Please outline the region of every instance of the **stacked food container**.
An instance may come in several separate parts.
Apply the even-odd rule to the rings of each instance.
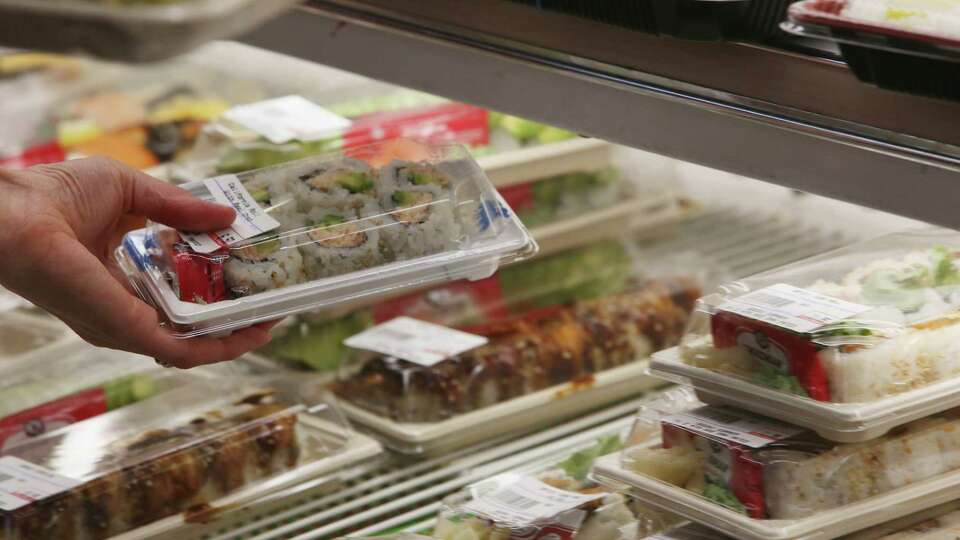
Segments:
[[[881,237],[725,285],[700,300],[681,346],[654,355],[650,370],[656,375],[690,386],[705,406],[681,413],[645,408],[638,419],[640,427],[660,426],[660,440],[635,446],[601,460],[594,471],[600,481],[628,486],[629,493],[655,506],[736,538],[834,538],[955,499],[960,482],[956,408],[960,403],[955,332],[960,236],[950,230],[926,229]]]

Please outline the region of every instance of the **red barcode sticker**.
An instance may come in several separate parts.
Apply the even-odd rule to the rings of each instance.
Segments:
[[[479,515],[503,524],[516,525],[526,525],[544,521],[597,499],[603,498],[605,494],[584,494],[558,489],[530,476],[523,475],[504,487],[478,496],[463,506],[463,511]]]

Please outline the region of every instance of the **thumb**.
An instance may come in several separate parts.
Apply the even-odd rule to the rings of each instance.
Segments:
[[[127,212],[145,216],[150,219],[177,229],[200,232],[217,230],[229,227],[235,219],[235,212],[233,208],[219,204],[205,201],[194,196],[182,189],[153,178],[131,168],[127,174],[129,185],[125,191],[127,195],[125,203],[125,208]]]

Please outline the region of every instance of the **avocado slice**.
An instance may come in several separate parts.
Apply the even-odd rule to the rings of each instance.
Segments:
[[[319,225],[326,227],[343,224],[347,221],[344,217],[337,215],[331,214],[327,214],[318,222],[314,224]]]
[[[410,171],[409,173],[408,180],[414,185],[433,185],[446,186],[448,183],[447,179],[437,171],[431,170],[420,170],[418,171]]]
[[[373,180],[370,175],[364,172],[350,172],[342,175],[337,181],[340,186],[346,189],[353,194],[366,192],[371,190],[375,185]]]
[[[269,205],[270,201],[270,194],[266,188],[250,191],[251,196],[257,203],[265,205]]]
[[[408,206],[412,205],[416,203],[414,195],[410,192],[406,191],[397,191],[392,194],[391,198],[393,202],[400,206]]]

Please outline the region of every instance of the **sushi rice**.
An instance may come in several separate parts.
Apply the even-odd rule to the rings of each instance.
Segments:
[[[303,281],[303,261],[300,253],[289,239],[276,237],[264,239],[259,236],[257,241],[231,249],[231,256],[224,266],[224,277],[231,291],[237,296],[244,296],[296,284]]]
[[[378,231],[370,216],[362,220],[356,211],[345,211],[334,208],[315,207],[306,217],[304,224],[304,232],[296,237],[303,259],[306,279],[317,279],[359,270],[377,265],[383,262]]]
[[[396,161],[384,168],[381,175],[380,203],[387,213],[382,216],[383,227],[382,232],[386,248],[398,259],[418,257],[456,248],[460,232],[459,222],[456,218],[451,183],[447,175],[435,167]]]

